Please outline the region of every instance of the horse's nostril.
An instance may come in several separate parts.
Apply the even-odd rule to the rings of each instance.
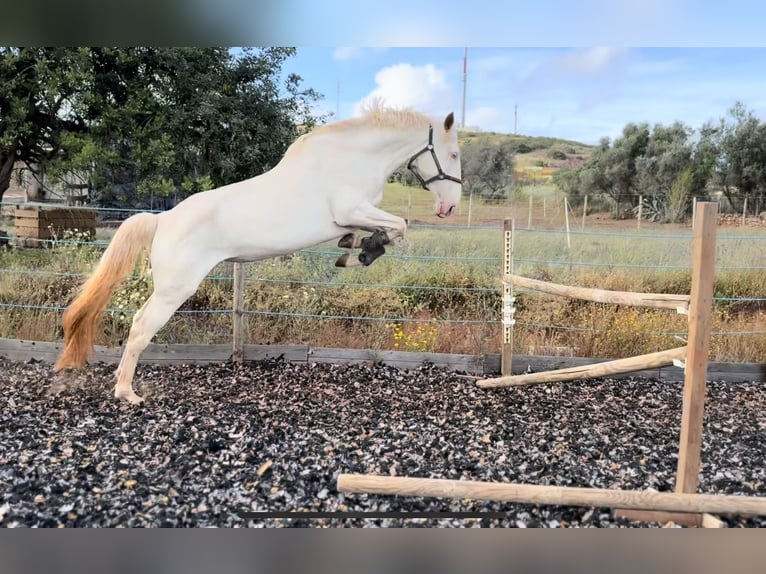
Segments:
[[[448,211],[448,215],[451,215],[454,211],[455,207],[454,205],[450,207]]]

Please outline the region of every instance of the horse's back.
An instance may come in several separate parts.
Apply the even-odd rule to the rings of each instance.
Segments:
[[[227,259],[240,256],[253,260],[289,253],[336,237],[340,229],[334,224],[326,193],[322,194],[320,184],[313,189],[305,185],[303,172],[294,165],[293,170],[277,169],[253,178],[193,195],[160,216],[157,241],[157,249],[166,251],[168,257],[182,257],[185,250],[198,256],[209,254],[211,258]]]

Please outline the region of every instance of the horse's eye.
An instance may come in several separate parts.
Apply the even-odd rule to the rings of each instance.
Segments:
[[[451,152],[449,155],[450,159],[455,160],[457,160],[458,156],[458,153],[456,152]]]

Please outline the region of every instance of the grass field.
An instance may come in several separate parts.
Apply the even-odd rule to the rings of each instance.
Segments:
[[[567,243],[563,202],[552,187],[541,185],[523,189],[504,205],[472,204],[470,229],[465,200],[458,215],[445,222],[432,215],[433,198],[427,191],[389,184],[382,207],[412,220],[408,235],[370,268],[338,269],[332,264],[341,250],[331,243],[295,255],[249,265],[246,298],[248,343],[306,343],[325,346],[472,353],[498,352],[502,242],[501,223],[505,217],[514,217],[514,271],[525,276],[576,285],[647,292],[689,293],[691,232],[690,225],[667,225],[611,220],[597,213],[587,216],[584,227],[581,213],[569,212],[570,235]],[[686,317],[669,312],[607,306],[523,292],[518,294],[514,345],[519,354],[558,347],[580,356],[622,357],[680,345],[677,337],[686,334]],[[60,338],[60,309],[72,299],[74,290],[101,253],[101,246],[61,244],[50,249],[13,250],[0,254],[0,304],[38,305],[41,309],[0,308],[0,336],[52,341]],[[766,298],[763,248],[766,232],[753,228],[718,229],[714,324],[714,334],[710,356],[713,360],[766,362],[766,301],[744,300]],[[231,339],[231,265],[221,263],[156,338],[158,342],[197,343],[228,343]],[[118,344],[126,335],[132,314],[149,292],[150,280],[135,275],[116,293],[104,322],[103,344]],[[114,231],[99,229],[98,240],[108,239]],[[532,229],[526,229],[529,220],[529,196],[532,200]]]

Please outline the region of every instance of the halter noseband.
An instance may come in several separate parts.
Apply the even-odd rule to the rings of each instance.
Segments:
[[[442,180],[446,179],[452,181],[462,184],[461,180],[445,173],[442,169],[434,150],[433,139],[433,127],[429,124],[429,131],[428,144],[421,150],[412,156],[407,164],[407,168],[414,174],[421,184],[424,189],[428,190],[428,184],[438,180]],[[437,175],[425,180],[421,175],[414,164],[415,161],[421,154],[430,152],[437,169]]]

